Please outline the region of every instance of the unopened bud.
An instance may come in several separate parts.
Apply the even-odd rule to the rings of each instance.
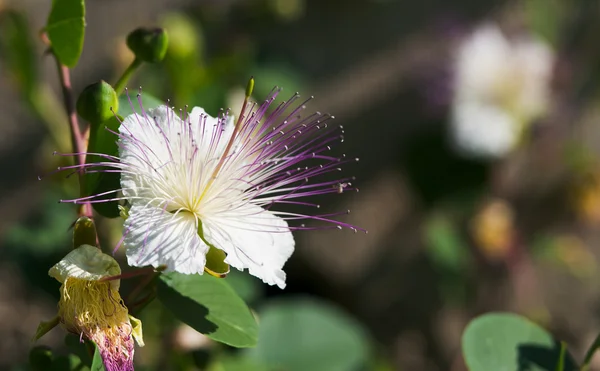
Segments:
[[[81,216],[76,222],[74,227],[73,240],[73,249],[77,248],[82,245],[88,245],[97,246],[97,234],[95,225],[92,219],[85,216]]]
[[[114,116],[113,110],[116,113],[118,109],[118,100],[116,92],[111,85],[102,80],[86,87],[79,96],[76,106],[78,114],[84,119],[92,124],[99,124],[109,119]]]
[[[150,63],[154,63],[162,61],[166,53],[168,46],[168,36],[166,30],[162,28],[138,28],[130,33],[127,37],[126,42],[129,48],[139,60]]]

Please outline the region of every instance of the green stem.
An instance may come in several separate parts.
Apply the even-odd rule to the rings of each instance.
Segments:
[[[124,89],[127,83],[137,68],[141,67],[142,61],[136,57],[133,61],[127,68],[119,79],[114,86],[114,89],[118,96],[120,95]]]
[[[581,370],[585,371],[589,369],[589,364],[591,361],[597,349],[600,348],[600,334],[598,334],[594,341],[588,350],[587,350]]]
[[[564,371],[565,356],[566,350],[566,343],[563,341],[561,341],[560,346],[560,350],[559,359],[555,369],[555,371]]]

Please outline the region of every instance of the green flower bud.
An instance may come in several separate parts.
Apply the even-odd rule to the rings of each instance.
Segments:
[[[101,80],[101,81],[88,86],[83,90],[78,99],[76,105],[77,111],[80,116],[92,124],[99,124],[115,116],[113,112],[117,112],[118,108],[118,100],[116,92],[111,85]]]
[[[135,54],[136,58],[144,62],[153,63],[160,62],[164,57],[166,53],[168,45],[168,36],[166,30],[161,28],[138,28],[130,33],[127,37],[126,42],[130,50]]]
[[[82,245],[89,245],[96,246],[97,236],[96,228],[93,220],[87,217],[81,216],[76,222],[74,226],[73,241],[73,249],[77,248]]]

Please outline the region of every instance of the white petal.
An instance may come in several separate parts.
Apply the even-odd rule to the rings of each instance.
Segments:
[[[133,114],[126,117],[119,128],[119,132],[122,136],[119,142],[119,155],[122,163],[128,165],[129,169],[121,174],[121,184],[124,196],[129,197],[142,196],[152,198],[152,194],[148,194],[148,182],[155,178],[156,169],[160,169],[174,157],[180,154],[172,149],[177,148],[179,139],[177,133],[181,131],[184,126],[181,119],[165,106],[160,107],[146,111],[146,115]]]
[[[462,101],[454,104],[452,116],[452,134],[455,144],[460,151],[468,155],[491,158],[498,158],[507,154],[516,144],[519,138],[520,130],[520,126],[519,122],[505,111],[502,110],[495,106],[474,101]]]
[[[151,265],[155,267],[166,265],[168,271],[174,271],[186,274],[203,273],[208,247],[200,238],[197,232],[196,219],[191,213],[182,212],[173,215],[159,208],[138,206],[134,205],[129,211],[129,216],[124,224],[125,230],[124,243],[129,264],[133,266],[144,266]]]
[[[224,127],[218,124],[218,120],[205,113],[202,108],[195,107],[184,120],[164,105],[147,111],[145,116],[134,114],[125,118],[119,129],[121,134],[119,154],[122,163],[126,168],[121,177],[121,185],[124,196],[134,200],[141,197],[151,200],[179,202],[173,207],[176,209],[190,199],[190,194],[196,189],[200,188],[212,172],[212,167],[216,166],[232,135],[234,126],[230,117]]]
[[[492,92],[498,84],[502,84],[507,75],[511,69],[511,45],[496,25],[492,24],[486,24],[476,30],[459,47],[456,59],[455,94],[465,97],[487,96]]]
[[[208,149],[215,138],[219,138],[214,148],[212,156],[220,156],[224,151],[233,132],[234,126],[233,115],[230,114],[224,128],[218,128],[218,119],[211,116],[201,107],[194,107],[189,114],[189,120],[194,130],[194,136],[199,145],[199,149]],[[215,133],[215,130],[219,130],[220,131]]]
[[[294,240],[286,221],[280,218],[256,205],[246,204],[235,210],[224,215],[202,221],[203,225],[204,236],[208,242],[221,249],[227,253],[226,262],[232,266],[241,270],[247,268],[251,274],[262,279],[265,283],[278,286],[283,289],[285,285],[286,274],[282,269],[285,263],[294,251]]]

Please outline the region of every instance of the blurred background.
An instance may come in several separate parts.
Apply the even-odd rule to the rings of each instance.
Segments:
[[[286,266],[288,286],[283,292],[236,271],[226,278],[256,311],[260,322],[260,340],[257,349],[235,350],[214,343],[177,322],[156,303],[142,313],[147,346],[135,351],[139,370],[466,370],[460,351],[461,334],[468,321],[480,313],[503,310],[521,313],[551,330],[579,359],[600,330],[600,286],[598,264],[600,229],[600,42],[600,3],[594,0],[524,0],[518,1],[446,0],[87,0],[85,43],[82,58],[71,74],[75,92],[100,79],[114,83],[133,58],[125,44],[126,33],[140,26],[163,26],[169,32],[170,46],[164,63],[143,66],[130,84],[179,107],[201,105],[214,116],[222,106],[238,110],[247,78],[256,77],[255,99],[262,100],[275,84],[284,88],[284,94],[315,95],[308,109],[331,112],[345,129],[345,142],[335,150],[361,159],[343,170],[354,177],[360,191],[324,197],[318,201],[326,211],[352,210],[343,220],[369,230],[368,234],[326,229],[296,234],[297,250]],[[77,194],[76,181],[61,174],[36,178],[50,173],[60,162],[51,152],[71,149],[54,62],[46,56],[37,32],[44,26],[51,4],[45,0],[0,0],[0,168],[0,369],[23,369],[37,324],[55,315],[59,283],[47,276],[47,270],[69,250],[75,208],[56,201]],[[119,220],[98,221],[103,247],[114,246],[120,235]],[[65,348],[63,330],[54,330],[40,341],[57,349]]]

